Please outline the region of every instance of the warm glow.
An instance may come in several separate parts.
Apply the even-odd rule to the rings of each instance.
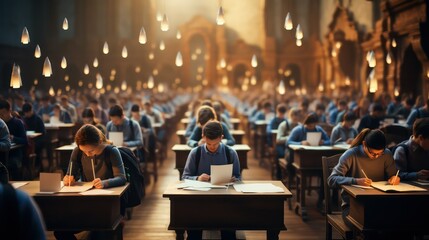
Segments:
[[[278,92],[280,95],[284,95],[286,92],[286,88],[283,80],[281,80],[278,87]]]
[[[298,24],[296,29],[296,33],[295,35],[296,39],[302,40],[303,36],[303,34],[300,24]]]
[[[109,47],[106,41],[103,46],[103,52],[104,54],[108,54],[109,52]]]
[[[307,92],[306,88],[301,88],[301,91],[302,95],[306,95],[307,93]]]
[[[176,56],[176,58],[175,63],[177,67],[179,67],[183,66],[183,61],[182,56],[180,52],[181,51],[179,51]]]
[[[142,27],[139,34],[139,43],[141,44],[145,44],[147,42],[147,38],[146,33],[144,27]]]
[[[191,59],[195,61],[197,59],[197,55],[196,54],[192,54],[191,57]]]
[[[321,83],[319,83],[318,88],[319,91],[322,92],[324,91],[324,85]]]
[[[63,56],[62,60],[61,61],[61,68],[65,69],[66,67],[67,69],[67,61],[65,57]]]
[[[13,89],[20,88],[22,85],[22,81],[20,73],[20,67],[18,65],[14,64],[13,65],[11,76],[10,83],[10,87],[15,88]]]
[[[62,94],[62,89],[59,88],[57,91],[57,96],[61,96]]]
[[[176,39],[181,39],[182,36],[180,30],[178,30],[176,34]]]
[[[97,73],[96,76],[96,82],[95,86],[98,90],[99,89],[103,88],[103,79],[100,73]]]
[[[127,58],[128,57],[128,53],[127,48],[126,46],[123,46],[122,53],[121,54],[122,58]]]
[[[41,56],[41,50],[39,46],[40,45],[36,45],[35,52],[34,54],[35,58],[40,58]]]
[[[148,79],[147,87],[150,89],[152,89],[154,86],[154,78],[151,74]]]
[[[127,90],[127,84],[125,80],[124,80],[121,85],[121,90],[123,91]]]
[[[200,65],[197,69],[198,74],[199,73],[203,73],[204,72],[204,68],[201,66]]]
[[[159,48],[161,51],[165,50],[166,47],[164,42],[162,39],[159,46]]]
[[[65,83],[66,82],[69,81],[69,75],[65,75],[64,78]]]
[[[289,85],[293,87],[297,84],[296,83],[294,79],[290,79],[289,81]]]
[[[227,85],[228,83],[228,77],[227,76],[223,76],[222,79],[222,83],[223,85]]]
[[[72,88],[68,85],[66,85],[65,89],[68,93],[71,89]]]
[[[83,71],[85,75],[88,75],[89,73],[89,68],[88,64],[85,64],[84,69],[84,71]]]
[[[248,86],[249,85],[246,84],[242,85],[242,89],[243,91],[247,91],[248,90]]]
[[[298,96],[302,95],[301,94],[301,89],[297,88],[296,90],[295,88],[295,94]]]
[[[156,20],[159,22],[161,22],[163,18],[162,14],[159,12],[157,12],[156,16]]]
[[[111,73],[109,74],[113,75],[116,75],[116,69],[111,69]]]
[[[335,44],[335,48],[338,49],[340,49],[342,45],[343,44],[339,41],[338,40]]]
[[[395,97],[399,96],[400,92],[399,91],[399,87],[397,86],[395,86],[394,91],[394,95]]]
[[[397,47],[397,43],[395,38],[393,38],[391,44],[393,48],[396,48]]]
[[[142,72],[141,71],[141,67],[140,66],[136,66],[135,68],[135,72],[138,73]]]
[[[29,33],[26,27],[25,26],[22,32],[21,41],[24,44],[28,44],[30,42],[30,38]]]
[[[152,74],[155,76],[157,76],[159,72],[158,73],[158,69],[153,69]]]
[[[94,58],[93,63],[93,67],[96,68],[98,67],[99,63],[97,58]]]
[[[388,51],[386,57],[386,62],[387,64],[391,64],[392,63],[392,59],[390,54]]]
[[[153,60],[155,56],[153,52],[150,52],[148,56],[149,60]]]
[[[114,91],[115,94],[118,94],[120,92],[120,88],[119,87],[115,87],[113,91]]]
[[[376,60],[374,51],[371,51],[369,56],[369,60],[368,64],[369,62],[369,67],[374,68],[376,65]]]
[[[78,86],[81,87],[83,86],[83,81],[81,80],[79,81],[78,82]]]
[[[255,68],[258,66],[258,63],[256,55],[254,54],[252,57],[251,62],[251,66]]]
[[[224,25],[225,23],[224,12],[222,6],[219,6],[219,7],[216,20],[217,25]]]
[[[35,86],[38,85],[38,79],[34,79],[33,83]]]
[[[293,24],[292,19],[289,12],[288,12],[285,19],[284,28],[287,30],[292,30],[293,28]]]
[[[375,77],[375,70],[373,69],[370,73],[368,77],[369,79],[369,92],[371,93],[375,93],[378,89],[378,83],[376,78]]]
[[[348,86],[352,85],[351,84],[350,78],[348,77],[346,77],[345,81],[345,85]]]
[[[55,96],[55,92],[53,87],[51,86],[49,90],[49,95],[51,96]]]
[[[219,66],[222,68],[226,68],[227,64],[225,59],[223,57],[220,61]]]
[[[163,93],[165,89],[163,84],[161,82],[158,86],[158,91],[159,93]]]
[[[68,30],[69,26],[67,18],[65,17],[63,21],[63,22],[62,26],[63,30]]]
[[[46,57],[44,63],[43,68],[42,75],[46,77],[50,77],[52,74],[52,70],[51,63],[48,57]]]
[[[169,30],[169,23],[167,15],[164,13],[161,23],[161,30],[165,32]]]
[[[302,47],[302,40],[300,39],[296,39],[296,46],[300,47],[301,45]]]
[[[333,48],[331,52],[331,56],[335,58],[337,56],[337,52],[335,48]]]
[[[331,82],[330,85],[331,90],[334,90],[336,87],[335,82]]]
[[[257,79],[255,75],[252,75],[250,80],[250,84],[252,85],[256,85],[257,81]]]

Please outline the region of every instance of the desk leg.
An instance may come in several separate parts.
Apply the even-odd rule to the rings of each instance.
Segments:
[[[179,179],[180,181],[183,174],[184,170],[183,168],[179,169],[180,168],[176,169],[179,171]]]
[[[299,175],[299,173],[297,173],[297,176],[300,175],[299,181],[297,178],[297,187],[296,185],[297,191],[297,201],[295,209],[295,213],[301,215],[302,220],[305,221],[308,219],[308,214],[306,209],[305,198],[305,191],[307,183],[306,182],[306,174],[302,171],[301,170]]]
[[[280,232],[280,230],[267,230],[267,240],[278,240],[279,238],[279,236],[278,236]]]
[[[175,230],[176,234],[176,240],[184,240],[184,232],[186,231],[182,230]]]

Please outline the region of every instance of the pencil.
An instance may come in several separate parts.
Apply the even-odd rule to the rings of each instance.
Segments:
[[[363,169],[361,169],[362,172],[365,177],[365,178],[369,179]]]
[[[397,176],[398,178],[399,170],[397,170],[397,172],[395,176],[394,181],[392,183],[393,186],[395,181],[396,183]]]
[[[95,175],[94,162],[92,157],[91,162],[92,166],[93,178],[94,180],[96,178]]]
[[[69,186],[71,186],[71,182],[72,170],[72,161],[70,161],[70,171],[69,182]]]
[[[339,142],[339,141],[343,139],[341,137],[339,138],[336,140],[335,140],[333,144],[335,144]]]

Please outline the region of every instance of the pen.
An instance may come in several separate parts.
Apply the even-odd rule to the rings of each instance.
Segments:
[[[93,158],[91,158],[92,169],[93,175],[93,179],[97,178],[95,176],[94,163]]]
[[[70,171],[69,182],[69,186],[71,186],[71,182],[72,170],[72,161],[70,161]]]
[[[365,178],[369,179],[363,169],[361,169],[362,172],[365,177]]]
[[[342,140],[341,136],[339,139],[338,137],[338,139],[334,141],[334,144],[338,143],[341,139]]]
[[[392,180],[392,184],[393,186],[395,181],[396,183],[397,176],[398,178],[399,170],[397,170],[397,172],[395,176],[394,180],[393,182]]]

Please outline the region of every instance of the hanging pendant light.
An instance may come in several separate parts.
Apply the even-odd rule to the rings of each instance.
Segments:
[[[346,86],[350,86],[351,84],[350,78],[347,76],[345,80],[345,84]]]
[[[394,91],[394,96],[396,97],[400,95],[399,88],[398,86],[395,86]]]
[[[83,71],[85,75],[88,75],[89,73],[89,68],[88,64],[85,64],[84,69]]]
[[[225,58],[222,58],[219,63],[219,66],[224,69],[225,67],[226,69],[227,64]]]
[[[154,78],[151,74],[148,79],[148,81],[147,85],[149,89],[152,89],[154,86]]]
[[[13,66],[11,76],[10,83],[10,87],[15,88],[13,89],[20,88],[22,85],[22,81],[20,73],[20,67],[14,63]]]
[[[395,38],[393,38],[391,44],[393,48],[396,48],[397,47],[397,43]]]
[[[222,83],[223,85],[227,85],[228,83],[228,78],[225,74],[222,78]]]
[[[103,79],[100,73],[97,73],[96,76],[96,82],[95,87],[98,89],[102,89],[103,87]]]
[[[63,30],[68,30],[69,26],[67,18],[65,17],[63,21],[63,22],[62,26]]]
[[[122,58],[127,58],[128,54],[128,52],[126,46],[124,46],[122,50],[122,54],[121,52]]]
[[[52,70],[51,63],[48,57],[46,57],[44,63],[43,68],[42,75],[46,77],[50,77],[52,74]]]
[[[391,64],[392,63],[392,59],[390,53],[391,52],[387,52],[386,57],[386,62],[387,64]]]
[[[103,52],[104,54],[108,54],[109,52],[109,47],[107,41],[106,41],[103,46]]]
[[[255,75],[252,75],[251,79],[250,80],[250,84],[254,86],[255,85],[257,84],[257,79]]]
[[[287,30],[292,30],[293,28],[293,24],[291,16],[289,12],[288,12],[285,19],[284,28]]]
[[[159,49],[162,51],[164,51],[166,47],[164,42],[162,39],[159,46]]]
[[[302,47],[302,40],[300,39],[296,39],[296,46],[300,47],[301,45]]]
[[[219,25],[220,26],[225,24],[224,12],[222,6],[219,6],[219,7],[216,20],[217,25]]]
[[[375,93],[377,91],[378,87],[378,83],[376,78],[375,77],[375,69],[372,69],[368,77],[369,79],[369,92],[371,93]]]
[[[165,32],[169,30],[169,25],[168,18],[166,14],[167,13],[164,13],[161,23],[161,30]]]
[[[255,68],[258,66],[258,63],[256,55],[254,54],[252,57],[251,62],[251,66]]]
[[[183,65],[183,61],[182,56],[180,52],[181,51],[179,51],[176,56],[176,58],[175,63],[177,67],[181,67]]]
[[[181,39],[182,36],[180,30],[178,30],[176,34],[176,39]]]
[[[125,80],[124,80],[121,85],[121,89],[122,91],[126,91],[127,89],[127,84]]]
[[[319,91],[322,92],[324,91],[324,85],[321,83],[319,83],[318,88]]]
[[[41,56],[41,50],[39,46],[40,45],[36,45],[35,52],[34,54],[35,58],[40,58]]]
[[[377,65],[376,64],[375,54],[373,50],[372,49],[369,55],[369,60],[368,64],[369,62],[369,67],[373,68]]]
[[[300,24],[298,24],[296,28],[296,33],[295,35],[296,39],[302,40],[303,36],[303,34]]]
[[[65,69],[66,67],[67,69],[67,61],[65,57],[63,56],[62,60],[61,61],[61,68]]]
[[[139,34],[139,43],[141,44],[145,44],[147,42],[147,38],[146,33],[144,27],[142,27]]]
[[[28,44],[30,42],[30,38],[29,33],[26,27],[25,26],[22,32],[21,41],[24,44]]]
[[[93,63],[93,67],[96,68],[98,67],[99,63],[97,58],[98,57],[94,58]]]
[[[55,97],[55,92],[53,86],[51,86],[49,90],[49,95],[53,97],[54,95]]]

